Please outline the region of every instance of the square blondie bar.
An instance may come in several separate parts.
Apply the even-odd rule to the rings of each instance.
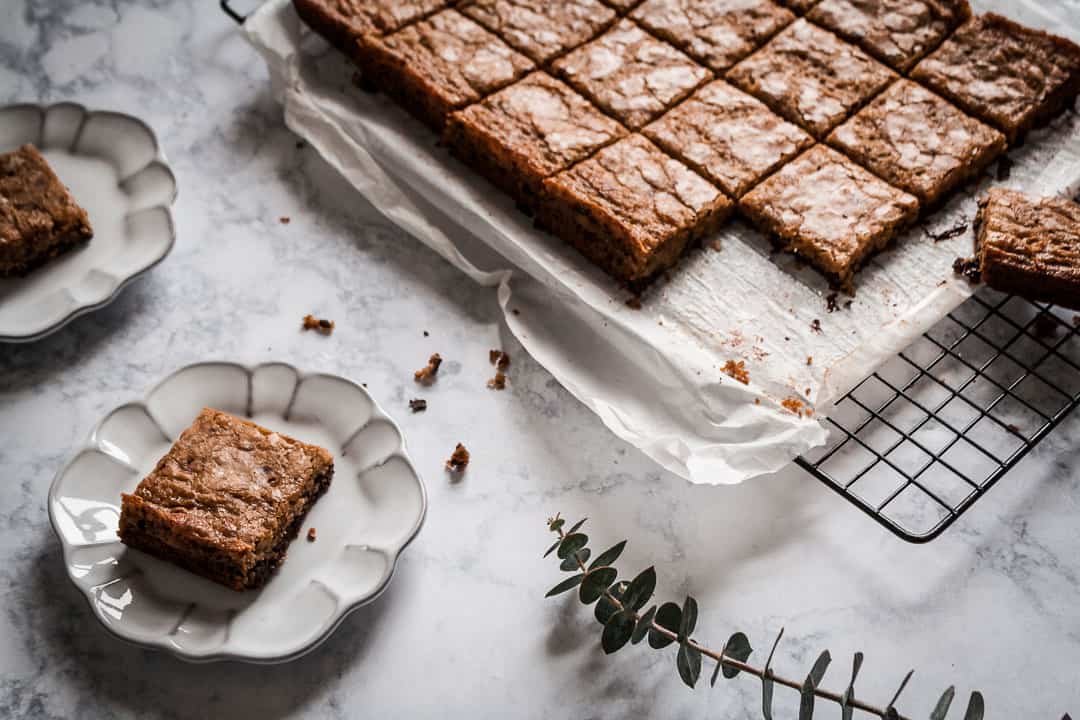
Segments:
[[[712,76],[710,71],[696,63],[678,49],[651,36],[629,20],[624,19],[598,38],[560,58],[553,65],[554,71],[603,110],[631,129],[638,129],[683,99]]]
[[[739,209],[756,227],[775,238],[786,248],[805,258],[828,276],[847,286],[857,268],[873,253],[884,248],[900,231],[917,217],[919,209],[917,198],[891,186],[834,150],[823,145],[816,145],[765,180],[741,199]]]
[[[0,155],[0,277],[20,276],[58,255],[68,251],[89,240],[93,234],[87,213],[78,205],[37,148],[32,145],[25,145],[14,151]]]
[[[450,116],[444,135],[444,142],[453,154],[491,181],[495,186],[511,195],[524,210],[532,210],[542,189],[543,180],[581,160],[626,134],[622,126],[604,114],[564,83],[540,71]]]
[[[323,448],[306,444],[225,413],[207,407],[131,494],[124,494],[118,533],[124,545],[143,551],[238,591],[262,586],[284,559],[289,542],[295,537],[306,513],[331,482],[334,468],[332,455]]]
[[[1047,302],[1080,311],[1080,205],[1064,198],[1034,198],[1020,192],[996,187],[990,189],[986,198],[981,201],[977,218],[976,253],[981,280],[990,286],[1004,292],[1015,293],[1032,300]]]
[[[970,117],[940,97],[915,83],[901,78],[857,114],[830,134],[828,143],[890,183],[918,197],[925,211],[944,201],[949,192],[976,176],[1006,148],[1006,140],[1002,133]]]
[[[937,49],[915,66],[910,78],[927,86],[958,105],[968,113],[994,126],[1005,134],[1011,144],[1017,142],[1031,129],[1072,105],[1080,91],[1080,47],[1068,40],[1022,26],[996,14],[988,13],[964,24]]]
[[[716,184],[730,197],[739,198],[755,184],[815,142],[813,138],[797,126],[782,119],[761,102],[721,80],[717,80],[702,88],[681,104],[644,128],[642,133],[662,148]]]
[[[688,245],[716,230],[732,211],[733,203],[709,183],[678,161],[666,155],[643,136],[634,134],[606,147],[587,160],[546,180],[537,219],[538,225],[563,239],[612,276],[630,285],[641,285],[677,262]]]
[[[474,21],[453,9],[447,9],[384,37],[366,37],[360,40],[359,60],[366,81],[392,98],[407,110],[437,132],[442,130],[448,114],[476,101],[527,74],[534,66],[530,60]]]
[[[563,0],[556,2],[549,0],[470,0],[460,6],[461,12],[475,20],[537,63],[542,64],[591,39],[608,27],[617,19],[615,11],[596,0]]]
[[[821,139],[896,78],[896,74],[863,51],[801,18],[778,34],[761,49],[732,68],[727,75],[728,81],[763,101],[783,117],[800,125],[817,138]]]

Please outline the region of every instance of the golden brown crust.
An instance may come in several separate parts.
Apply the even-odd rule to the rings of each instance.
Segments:
[[[951,31],[971,17],[971,9],[967,0],[823,0],[807,14],[807,18],[835,32],[845,39],[857,45],[897,71],[904,72],[911,68],[919,59],[938,46]]]
[[[538,223],[571,244],[611,275],[627,283],[642,283],[674,264],[688,245],[716,229],[730,214],[732,202],[693,171],[666,155],[645,138],[635,134],[605,148],[589,159],[545,181],[543,198]]]
[[[978,217],[977,254],[981,279],[995,289],[1018,294],[1033,300],[1048,302],[1074,309],[1080,309],[1080,204],[1061,198],[1034,198],[1016,191],[994,187],[981,203]]]
[[[626,131],[616,122],[603,114],[564,83],[537,71],[526,78],[451,116],[444,134],[444,142],[455,155],[509,194],[526,210],[534,207],[544,179],[587,157],[600,148],[625,135]]]
[[[918,197],[925,211],[939,204],[947,194],[964,182],[976,176],[1006,148],[1006,138],[998,131],[968,116],[935,94],[908,80],[902,78],[854,116],[830,134],[828,142],[868,169],[892,184]]]
[[[288,541],[310,506],[329,483],[333,472],[333,458],[326,449],[306,444],[222,412],[206,408],[131,494],[123,494],[119,534],[125,544],[151,552],[238,590],[262,583],[283,557]]]
[[[441,131],[449,113],[476,101],[524,76],[533,66],[531,61],[475,22],[453,9],[448,9],[383,38],[362,38],[359,48],[359,61],[365,73],[364,80],[389,96],[437,132]]]
[[[741,199],[739,209],[759,229],[776,237],[789,249],[805,257],[820,270],[843,283],[849,282],[854,272],[872,253],[882,249],[907,225],[917,217],[919,206],[917,198],[889,185],[825,145],[816,145],[764,181]]]
[[[615,21],[617,13],[596,0],[562,0],[556,3],[549,0],[472,0],[460,6],[461,11],[494,33],[538,64],[546,63],[596,36]]]
[[[571,85],[610,115],[631,129],[639,128],[687,96],[713,74],[675,48],[651,36],[629,20],[622,20],[602,36],[562,57],[553,64],[553,69]]]
[[[760,50],[738,64],[726,75],[729,82],[757,97],[785,118],[800,125],[817,138],[822,138],[896,78],[896,74],[858,48],[837,38],[829,32],[801,19],[782,31]]]
[[[815,142],[801,128],[782,119],[761,102],[722,81],[718,80],[702,88],[680,105],[643,129],[642,134],[716,184],[730,197],[739,198],[754,185]]]
[[[1029,130],[1071,105],[1080,91],[1080,47],[1063,38],[1022,26],[996,14],[988,13],[967,22],[914,68],[910,76],[959,105],[962,109],[1005,133],[1010,143],[1015,143]]]
[[[76,202],[34,145],[25,145],[14,151],[0,155],[0,277],[21,275],[52,258],[90,239],[93,233],[87,214]]]
[[[355,56],[358,38],[370,35],[379,36],[396,31],[405,25],[450,5],[452,0],[292,0],[298,14],[310,27],[336,47],[350,56]]]

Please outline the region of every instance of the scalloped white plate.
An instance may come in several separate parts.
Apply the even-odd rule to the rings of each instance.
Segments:
[[[152,131],[142,120],[115,112],[91,111],[75,103],[62,103],[49,106],[23,104],[0,108],[0,154],[30,142],[37,146],[77,201],[88,213],[95,234],[88,244],[52,260],[22,278],[0,279],[0,342],[31,342],[54,332],[78,316],[109,304],[126,284],[161,261],[174,246],[175,232],[170,208],[176,198],[177,184]]]
[[[285,662],[312,650],[332,632],[349,612],[375,599],[390,582],[399,554],[418,533],[426,513],[426,491],[408,456],[400,429],[360,385],[335,375],[302,373],[286,363],[252,367],[213,361],[184,367],[158,384],[143,401],[117,407],[96,425],[88,441],[55,477],[47,500],[51,523],[62,544],[68,574],[106,628],[124,640],[169,651],[188,661],[238,660],[259,663]],[[261,591],[235,592],[119,543],[117,533],[121,493],[131,491],[205,405],[248,418],[273,430],[328,448],[335,455],[335,476],[327,493],[316,502],[278,571]],[[314,543],[304,539],[309,527],[318,529]]]

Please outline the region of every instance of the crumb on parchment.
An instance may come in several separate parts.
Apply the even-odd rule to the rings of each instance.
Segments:
[[[745,361],[741,361],[728,360],[723,367],[721,371],[741,383],[748,385],[750,380],[750,376],[746,366]]]

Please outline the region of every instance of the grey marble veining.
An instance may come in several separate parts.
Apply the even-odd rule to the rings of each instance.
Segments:
[[[993,718],[1055,718],[1080,706],[1075,669],[1080,660],[1080,535],[1077,522],[1079,417],[1064,424],[952,530],[927,547],[902,544],[796,468],[738,487],[694,487],[662,472],[632,448],[618,441],[507,336],[493,297],[386,222],[283,126],[260,62],[213,3],[103,1],[54,3],[5,0],[0,5],[0,102],[70,100],[141,115],[155,128],[179,178],[178,245],[171,256],[108,307],[31,346],[0,346],[0,717],[68,718],[191,717],[584,717],[756,718],[759,687],[747,678],[689,692],[674,675],[674,653],[632,648],[606,659],[598,647],[598,625],[577,604],[541,598],[560,575],[540,554],[549,541],[542,521],[550,514],[587,515],[596,546],[631,539],[620,565],[628,573],[655,562],[662,600],[693,593],[700,601],[699,637],[718,646],[733,629],[744,629],[761,654],[781,625],[787,630],[775,667],[798,678],[825,646],[836,659],[825,683],[842,689],[853,650],[867,652],[859,695],[884,702],[909,667],[917,669],[901,707],[923,718],[944,686],[983,689]],[[120,643],[100,628],[66,579],[44,505],[53,473],[101,415],[181,365],[210,357],[252,362],[277,359],[354,376],[401,421],[430,493],[429,519],[384,597],[350,617],[323,647],[299,661],[279,667],[194,666]],[[510,387],[503,393],[486,390],[490,347],[506,347],[513,356]],[[418,393],[411,374],[435,350],[448,359],[436,387]],[[459,440],[475,457],[464,481],[448,483],[441,463]],[[336,319],[339,330],[328,339],[298,332],[299,319],[310,311]],[[793,717],[793,693],[777,690],[778,717]],[[430,400],[427,413],[409,414],[406,400],[420,394]]]

